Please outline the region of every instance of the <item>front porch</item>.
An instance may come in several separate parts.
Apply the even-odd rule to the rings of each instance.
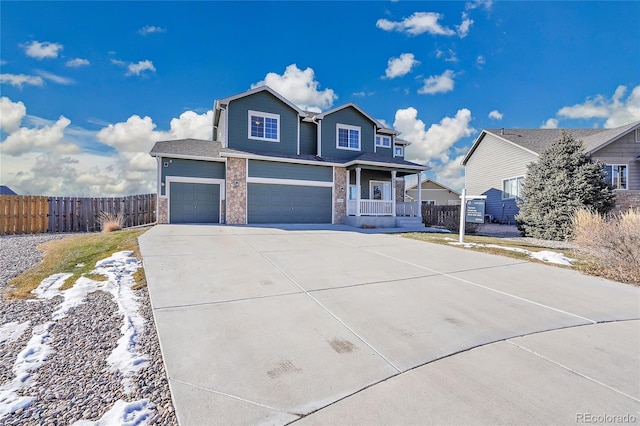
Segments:
[[[421,210],[421,199],[410,202],[404,202],[404,176],[415,174],[405,170],[396,170],[392,168],[368,167],[364,168],[358,166],[348,170],[348,185],[349,189],[344,223],[352,226],[363,227],[399,227],[403,226],[414,227],[422,225]],[[420,179],[420,173],[415,173],[417,178]]]

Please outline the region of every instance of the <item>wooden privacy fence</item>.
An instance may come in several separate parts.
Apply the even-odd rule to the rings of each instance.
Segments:
[[[87,232],[100,231],[100,216],[102,212],[123,215],[124,228],[154,223],[156,219],[156,194],[144,194],[122,197],[104,197],[100,198],[78,197],[55,197],[33,196],[0,196],[0,235],[49,232],[53,233],[70,232]]]
[[[48,197],[42,196],[0,195],[0,235],[31,233],[42,233],[47,232],[48,226],[48,218],[49,208]]]
[[[461,205],[428,205],[422,204],[422,211],[423,223],[427,226],[443,226],[451,230],[460,228],[459,227]]]

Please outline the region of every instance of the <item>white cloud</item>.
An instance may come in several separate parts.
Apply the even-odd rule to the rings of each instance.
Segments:
[[[30,57],[40,60],[47,58],[57,58],[59,52],[63,49],[63,45],[58,43],[44,42],[39,42],[34,40],[33,42],[21,44],[25,50],[25,54]]]
[[[301,109],[316,112],[320,112],[331,107],[334,101],[337,97],[332,89],[318,90],[319,82],[315,80],[314,70],[308,67],[304,70],[300,70],[295,63],[287,66],[282,75],[272,72],[268,73],[264,79],[251,85],[251,89],[264,85],[268,86],[295,104]]]
[[[434,35],[452,36],[456,34],[456,32],[449,28],[441,26],[438,21],[443,17],[443,15],[435,12],[415,12],[413,15],[400,21],[392,21],[385,19],[380,19],[376,22],[376,26],[381,29],[387,31],[392,31],[405,32],[412,35],[417,35],[427,33]]]
[[[424,86],[418,90],[418,93],[423,94],[431,94],[444,93],[454,90],[454,81],[455,73],[451,70],[446,70],[442,75],[431,76],[424,80]]]
[[[486,10],[490,10],[493,4],[493,0],[476,0],[472,2],[467,2],[465,6],[465,10],[472,10],[480,7],[484,7]]]
[[[444,163],[434,165],[429,172],[435,174],[435,180],[450,188],[460,191],[465,185],[464,171],[464,167],[462,164],[465,154],[451,159]]]
[[[0,129],[8,133],[14,132],[19,129],[22,119],[26,114],[26,107],[21,101],[13,102],[7,97],[0,97]]]
[[[478,66],[482,66],[482,65],[486,64],[486,60],[484,56],[482,55],[478,55],[476,59],[476,63]]]
[[[140,61],[136,64],[137,63],[132,63],[128,64],[128,70],[126,74],[124,74],[128,76],[133,75],[139,76],[145,71],[149,71],[155,74],[156,70],[151,60],[143,60],[145,61]]]
[[[59,76],[55,74],[46,71],[40,70],[36,70],[36,73],[40,75],[41,77],[45,79],[61,85],[71,85],[76,84],[74,80],[70,78]]]
[[[460,25],[456,25],[456,30],[460,38],[465,38],[468,34],[472,25],[473,25],[474,21],[468,17],[467,13],[463,11],[462,16],[462,21]]]
[[[456,52],[452,49],[448,49],[448,57],[445,57],[444,60],[446,62],[454,62],[454,63],[459,61],[459,59],[456,54]],[[444,56],[445,52],[437,48],[436,53],[436,58],[440,58]]]
[[[76,59],[68,60],[65,65],[72,68],[77,68],[90,65],[90,61],[86,59],[80,58],[74,58]]]
[[[190,110],[171,120],[169,131],[159,131],[151,118],[133,115],[124,122],[107,125],[97,133],[72,126],[67,118],[61,117],[55,122],[37,117],[26,116],[26,109],[22,103],[2,98],[2,127],[10,134],[0,145],[2,166],[0,170],[0,180],[23,194],[77,196],[115,196],[156,191],[156,161],[148,154],[155,141],[190,137],[210,140],[213,112],[210,110],[200,115]],[[76,139],[88,139],[83,145],[91,146],[90,150],[80,151],[78,144],[72,142]],[[100,144],[114,148],[105,153]],[[24,127],[18,128],[21,117]]]
[[[0,144],[3,155],[19,156],[34,150],[42,151],[45,150],[60,153],[71,153],[79,151],[79,147],[73,143],[69,143],[64,140],[64,130],[70,124],[70,120],[64,116],[60,116],[58,120],[52,124],[37,128],[28,128],[22,127],[9,134]]]
[[[167,31],[165,30],[167,29],[156,26],[146,26],[137,31],[139,32],[138,33],[142,35],[146,35],[156,33],[163,33]]]
[[[436,160],[446,163],[449,159],[448,153],[451,147],[462,138],[471,135],[477,131],[470,126],[471,112],[466,108],[458,110],[454,117],[445,117],[438,123],[434,123],[427,130],[425,123],[417,117],[417,110],[413,107],[397,110],[395,115],[394,128],[402,133],[402,138],[413,143],[406,148],[405,159],[423,164]]]
[[[393,57],[388,60],[388,65],[385,74],[386,78],[392,79],[398,77],[404,76],[410,72],[414,66],[418,65],[420,62],[416,60],[413,53],[403,53],[397,58]]]
[[[542,124],[541,128],[544,129],[557,129],[559,123],[557,119],[553,118],[549,118],[546,122]]]
[[[38,76],[33,76],[22,74],[6,74],[0,74],[0,83],[6,83],[16,87],[21,88],[24,84],[36,86],[41,86],[44,84],[44,80]]]
[[[492,110],[488,115],[489,118],[495,120],[502,120],[504,115],[497,110]]]
[[[606,119],[604,127],[609,128],[621,126],[628,123],[640,120],[640,85],[634,88],[625,101],[624,96],[627,91],[627,87],[623,85],[619,85],[610,99],[600,94],[592,98],[588,98],[582,103],[563,107],[557,112],[557,116],[572,119]]]

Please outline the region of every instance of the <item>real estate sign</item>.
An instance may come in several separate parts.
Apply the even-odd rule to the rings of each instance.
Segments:
[[[481,199],[472,199],[467,201],[466,207],[466,211],[465,222],[474,223],[484,223],[485,209],[485,200]]]

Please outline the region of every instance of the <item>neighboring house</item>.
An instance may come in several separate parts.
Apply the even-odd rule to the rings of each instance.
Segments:
[[[7,186],[3,185],[0,185],[0,195],[18,195],[14,191]]]
[[[384,126],[352,102],[322,113],[305,112],[266,85],[214,102],[213,141],[188,139],[157,142],[149,154],[157,158],[158,170],[158,217],[160,223],[217,223],[240,224],[281,223],[344,223],[352,225],[396,226],[396,216],[413,214],[420,225],[418,203],[403,203],[404,176],[420,174],[429,167],[404,160],[404,149],[408,142],[397,139],[398,132]]]
[[[462,162],[465,167],[465,184],[468,195],[487,195],[485,214],[491,215],[492,220],[503,223],[515,223],[514,216],[519,210],[516,203],[529,163],[537,161],[538,156],[553,142],[560,137],[561,129],[489,129],[481,132]],[[608,175],[607,181],[616,191],[616,208],[640,207],[640,121],[623,126],[610,129],[564,129],[575,138],[582,141],[586,152],[594,160],[605,164]]]
[[[460,205],[460,193],[456,191],[430,179],[427,179],[421,182],[421,200],[422,204],[442,205]],[[418,196],[417,192],[416,183],[407,187],[405,191],[405,201],[416,201]]]

